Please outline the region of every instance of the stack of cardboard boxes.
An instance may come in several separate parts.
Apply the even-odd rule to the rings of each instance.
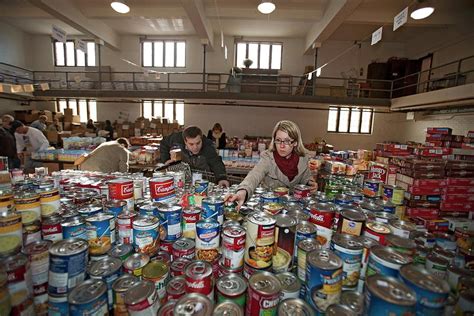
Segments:
[[[178,123],[169,123],[167,119],[155,118],[151,120],[140,117],[134,122],[128,122],[118,123],[115,128],[118,137],[133,137],[149,135],[154,136],[160,136],[158,135],[167,136],[171,134],[171,133],[179,131],[180,127]]]

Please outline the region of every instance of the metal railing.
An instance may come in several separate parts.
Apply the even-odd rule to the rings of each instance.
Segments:
[[[474,56],[470,56],[393,80],[384,80],[329,77],[313,77],[312,81],[303,76],[280,74],[273,74],[263,70],[259,73],[253,69],[249,70],[244,69],[242,73],[161,72],[131,72],[98,70],[94,71],[67,71],[32,71],[0,62],[0,82],[12,84],[31,84],[48,83],[51,90],[96,90],[137,91],[183,91],[206,92],[253,93],[289,95],[331,96],[355,98],[391,98],[441,89],[464,84],[474,82]]]

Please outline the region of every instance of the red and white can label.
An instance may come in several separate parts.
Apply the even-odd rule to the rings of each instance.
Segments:
[[[109,193],[109,199],[114,200],[126,200],[133,199],[134,193],[134,185],[132,180],[124,179],[116,179],[109,181],[108,185]]]
[[[238,229],[239,231],[235,233],[231,231],[230,234],[227,234],[225,229],[224,231],[222,243],[223,244],[222,251],[222,259],[223,266],[232,269],[237,269],[243,267],[244,259],[245,247],[245,243],[246,237],[245,230],[239,227]],[[229,229],[231,230],[234,228],[230,227]]]
[[[267,296],[262,295],[252,290],[250,287],[248,290],[248,297],[246,307],[246,315],[276,315],[276,311],[280,298],[280,292],[276,293],[275,295]]]
[[[199,293],[208,296],[212,301],[214,292],[213,289],[213,285],[212,274],[207,277],[198,279],[189,278],[191,277],[187,276],[186,277],[186,293]]]
[[[50,240],[54,242],[57,241],[62,240],[63,238],[61,223],[57,222],[58,223],[46,224],[42,223],[41,229],[42,235],[44,240]]]
[[[172,177],[162,177],[160,178],[154,178],[149,180],[150,194],[153,200],[158,201],[165,201],[174,197],[175,193],[174,178]]]

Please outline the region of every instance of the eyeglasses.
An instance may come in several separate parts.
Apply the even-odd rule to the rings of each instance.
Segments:
[[[296,141],[292,140],[285,140],[275,139],[274,142],[277,145],[283,144],[287,146],[288,146],[294,143]]]

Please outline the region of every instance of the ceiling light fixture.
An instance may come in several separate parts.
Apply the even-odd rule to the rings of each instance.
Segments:
[[[428,17],[433,13],[435,9],[434,8],[430,3],[430,1],[428,1],[418,0],[414,7],[413,11],[411,12],[410,16],[412,19],[419,20],[424,19]]]
[[[263,14],[269,14],[273,12],[276,8],[275,4],[272,1],[268,0],[262,0],[262,1],[258,6],[258,11]]]
[[[111,2],[111,6],[115,11],[119,13],[124,14],[128,13],[130,11],[130,7],[126,4],[125,0],[121,0],[117,1],[113,1]]]

